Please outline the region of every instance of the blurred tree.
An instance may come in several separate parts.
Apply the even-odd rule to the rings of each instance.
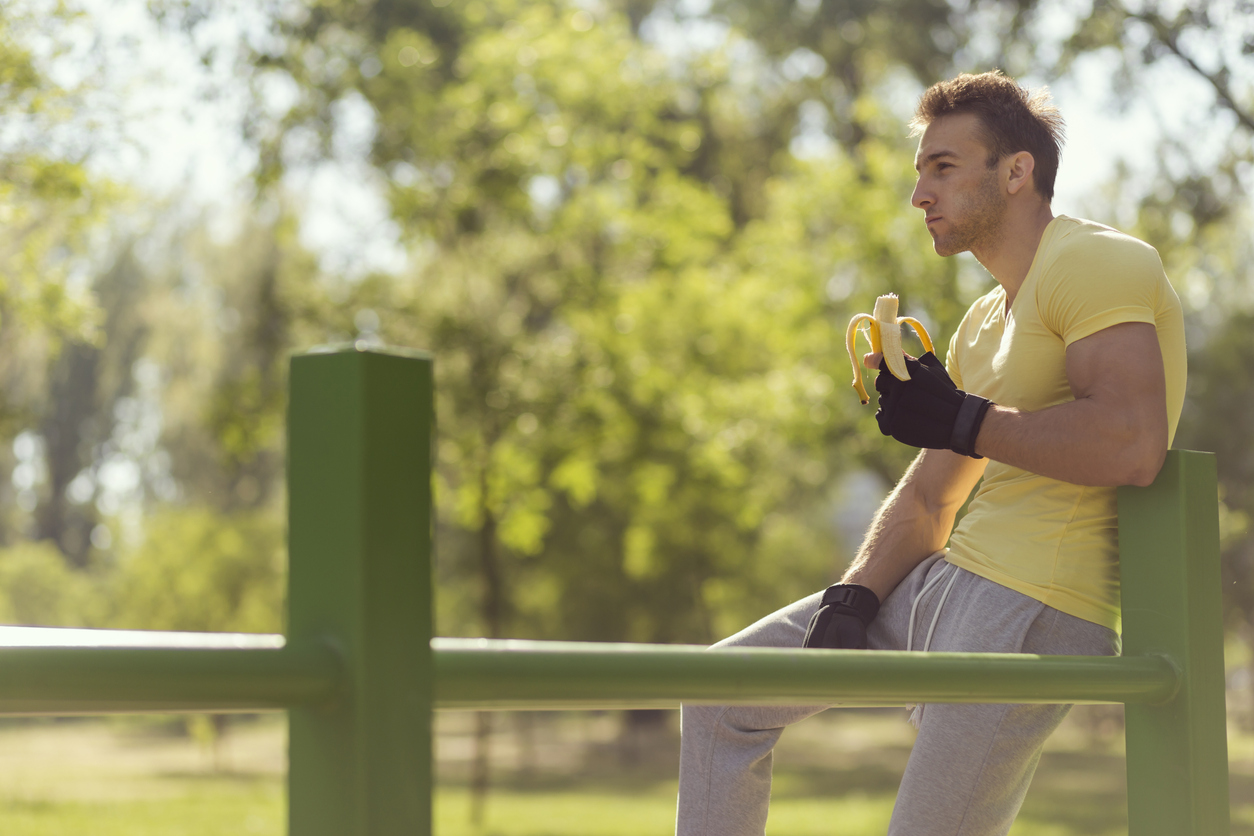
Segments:
[[[0,549],[0,624],[59,626],[100,626],[104,613],[96,577],[71,569],[55,546],[49,541],[22,542]]]
[[[458,80],[432,99],[422,85],[425,42],[415,33],[393,31],[380,69],[367,86],[390,144],[393,207],[418,249],[416,282],[384,305],[382,334],[436,349],[441,410],[440,497],[445,520],[469,533],[442,549],[445,595],[473,579],[480,585],[477,627],[462,610],[443,609],[441,630],[612,639],[704,641],[746,614],[821,583],[833,572],[832,544],[813,534],[771,570],[749,571],[765,521],[805,538],[786,518],[851,458],[833,442],[846,437],[849,414],[832,396],[832,356],[842,359],[843,313],[825,293],[854,293],[822,276],[843,258],[890,276],[874,290],[953,284],[953,269],[907,256],[892,238],[902,233],[909,164],[901,145],[876,152],[877,170],[854,175],[845,160],[794,168],[773,187],[785,195],[832,169],[823,185],[838,190],[812,217],[760,218],[737,232],[735,197],[703,179],[692,163],[707,140],[700,120],[684,114],[688,89],[659,53],[627,36],[623,22],[540,4],[510,10],[513,16],[462,44]],[[716,53],[702,59],[706,107],[735,132],[755,115],[740,108],[756,94],[734,80],[728,56]],[[888,168],[898,171],[891,201],[881,194]],[[754,252],[736,255],[737,240],[762,237]],[[798,245],[815,248],[814,259],[798,259]],[[800,263],[791,275],[782,272],[785,257]],[[907,231],[925,252],[921,227]],[[790,236],[776,251],[771,235]]]
[[[102,324],[85,276],[93,270],[93,236],[102,229],[105,209],[118,204],[121,192],[88,172],[85,162],[92,148],[91,121],[83,106],[92,82],[74,82],[51,68],[74,52],[67,30],[77,16],[65,3],[6,3],[0,11],[0,115],[6,127],[0,140],[0,469],[17,475],[0,483],[0,544],[26,536],[53,541],[76,565],[84,564],[93,517],[69,512],[64,491],[85,461],[79,423],[89,418],[94,402],[92,359],[99,351]],[[79,56],[84,77],[90,79],[91,56]],[[18,460],[13,445],[19,435],[26,458]]]
[[[119,556],[118,570],[111,578],[109,626],[124,629],[145,629],[276,633],[283,631],[283,602],[286,560],[283,524],[274,515],[245,512],[226,515],[204,508],[162,510],[147,517],[143,541]]]
[[[1064,70],[1078,55],[1097,50],[1110,50],[1119,56],[1122,70],[1116,81],[1119,91],[1128,96],[1136,86],[1140,71],[1164,60],[1172,61],[1206,83],[1214,95],[1214,106],[1232,116],[1245,130],[1247,148],[1249,132],[1254,132],[1254,74],[1250,73],[1254,44],[1254,5],[1248,0],[1186,0],[1182,2],[1143,0],[1127,3],[1122,0],[1095,0],[1086,17],[1077,17],[1064,54]]]
[[[958,71],[1008,66],[1023,49],[1038,3],[1033,0],[995,0],[961,4],[937,0],[797,0],[793,2],[764,3],[753,0],[713,0],[710,14],[725,19],[754,42],[772,71],[798,89],[793,106],[810,106],[809,120],[822,126],[830,136],[855,155],[864,140],[901,130],[900,121],[886,126],[883,117],[896,118],[867,104],[886,89],[886,82],[908,79],[921,88]],[[995,31],[995,39],[983,35]]]
[[[43,493],[35,509],[34,538],[53,542],[74,567],[87,567],[92,553],[92,533],[100,518],[93,500],[98,499],[100,470],[115,455],[119,439],[113,438],[135,391],[134,369],[143,352],[149,327],[147,316],[148,278],[128,246],[93,282],[91,297],[97,312],[98,336],[94,339],[71,338],[64,341],[47,371],[47,399],[37,429],[43,440],[47,474]]]
[[[103,340],[67,339],[49,361],[48,390],[38,425],[21,433],[14,448],[21,462],[10,481],[34,494],[31,534],[52,547],[18,545],[0,553],[0,580],[11,578],[10,600],[66,576],[65,594],[46,606],[37,590],[28,604],[0,608],[0,618],[39,623],[73,623],[74,603],[84,604],[77,622],[158,629],[281,630],[281,583],[286,556],[281,547],[284,527],[282,427],[286,404],[286,360],[295,340],[308,347],[330,327],[327,296],[312,258],[298,245],[289,215],[265,220],[245,212],[232,235],[211,234],[204,218],[151,224],[142,259],[134,245],[123,246],[116,260],[89,284]],[[70,566],[91,572],[66,574],[45,565],[48,553],[71,557]],[[88,605],[78,591],[85,583],[99,600]]]
[[[903,462],[848,432],[852,414],[833,396],[832,357],[842,358],[843,317],[887,289],[913,292],[943,327],[960,309],[953,265],[922,261],[900,244],[911,237],[925,253],[921,227],[905,225],[909,154],[899,143],[880,144],[854,159],[829,149],[825,162],[797,165],[787,150],[798,129],[797,106],[809,93],[805,81],[735,69],[753,47],[731,29],[718,47],[670,55],[634,37],[630,20],[562,4],[326,4],[274,14],[269,45],[249,56],[254,80],[270,85],[278,72],[296,82],[297,104],[267,122],[263,98],[253,125],[266,149],[259,180],[271,183],[299,147],[331,153],[342,102],[368,102],[377,126],[371,161],[388,176],[391,204],[414,254],[415,276],[399,283],[368,282],[353,291],[351,305],[377,314],[380,336],[437,350],[441,413],[444,603],[478,599],[476,625],[459,606],[442,606],[442,631],[706,641],[750,598],[764,609],[827,578],[834,569],[826,534],[808,541],[789,513],[815,514],[827,476],[859,461],[889,474]],[[775,593],[745,571],[768,518],[804,572],[777,565]],[[839,206],[808,193],[815,215],[769,219],[769,208],[816,177],[842,192]],[[902,126],[876,105],[869,86],[859,109],[874,128]],[[163,11],[193,28],[203,7],[178,2]],[[797,270],[782,280],[780,266],[789,257]],[[810,246],[814,259],[798,259],[797,245]],[[750,233],[769,243],[744,249]],[[321,145],[292,139],[314,133]]]
[[[152,301],[153,315],[160,323],[151,337],[150,354],[161,366],[162,447],[170,459],[169,475],[177,487],[180,504],[209,507],[225,513],[267,509],[277,515],[283,514],[284,438],[288,357],[293,350],[322,342],[344,324],[333,312],[326,281],[312,255],[297,240],[296,218],[277,201],[268,209],[241,209],[230,230],[214,234],[207,219],[200,217],[170,230],[151,267],[160,277],[160,289]]]

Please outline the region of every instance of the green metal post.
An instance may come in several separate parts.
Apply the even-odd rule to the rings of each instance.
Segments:
[[[328,642],[342,655],[346,673],[340,698],[326,707],[290,710],[289,832],[295,836],[426,836],[431,832],[431,691],[429,643],[432,629],[430,565],[431,547],[430,477],[433,412],[432,365],[429,357],[349,350],[296,356],[291,365],[288,467],[290,518],[289,647]]]
[[[1123,612],[1123,654],[1131,656],[1160,654],[1169,658],[1180,668],[1180,688],[1166,703],[1126,705],[1129,836],[1213,836],[1230,833],[1219,557],[1216,464],[1212,454],[1172,450],[1155,483],[1147,488],[1123,487],[1118,491],[1120,559]]]

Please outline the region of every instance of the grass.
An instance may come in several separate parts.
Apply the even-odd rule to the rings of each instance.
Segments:
[[[279,718],[240,727],[217,753],[182,734],[182,723],[129,718],[115,720],[8,722],[0,728],[0,833],[10,836],[217,836],[222,833],[275,835],[283,833],[286,819],[282,745],[283,727]]]
[[[225,782],[206,783],[198,792],[190,792],[169,798],[89,802],[67,801],[60,802],[7,800],[0,808],[0,828],[11,836],[145,836],[149,834],[168,836],[219,836],[226,833],[267,835],[284,833],[283,789],[273,781],[270,786],[238,787]]]
[[[236,725],[218,750],[183,733],[180,723],[141,718],[0,723],[0,832],[6,836],[192,836],[224,833],[275,836],[285,833],[285,725],[278,715]],[[624,734],[618,714],[495,715],[491,793],[478,826],[471,823],[472,801],[468,786],[474,754],[472,715],[439,714],[435,833],[439,836],[641,836],[673,832],[678,743],[672,715]],[[914,733],[899,711],[829,712],[789,730],[778,748],[768,836],[883,836]],[[1126,833],[1124,766],[1121,735],[1107,723],[1110,709],[1078,709],[1051,740],[1012,836],[1116,836]],[[1254,836],[1254,735],[1233,732],[1230,740],[1233,835]]]
[[[440,836],[600,836],[667,834],[673,830],[678,752],[673,726],[645,731],[622,750],[614,744],[619,730],[610,717],[548,719],[543,730],[508,727],[512,720],[503,717],[494,745],[498,760],[494,789],[479,827],[470,824],[471,799],[466,788],[472,752],[470,716],[445,715],[441,738],[441,785],[436,798],[436,833]],[[828,712],[787,731],[777,749],[768,836],[871,836],[885,833],[914,734],[902,710]],[[1099,709],[1079,709],[1051,740],[1029,797],[1011,836],[1114,836],[1126,833],[1124,768],[1121,736]],[[570,740],[583,739],[582,755],[572,760]]]

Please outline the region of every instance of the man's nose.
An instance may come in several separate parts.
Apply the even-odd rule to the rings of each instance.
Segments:
[[[925,190],[921,179],[917,183],[912,195],[911,202],[914,208],[925,209],[931,205],[935,200],[928,190]]]

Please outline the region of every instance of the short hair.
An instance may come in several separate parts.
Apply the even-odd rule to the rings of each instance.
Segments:
[[[1065,124],[1046,87],[1030,92],[996,70],[979,74],[965,74],[932,85],[922,96],[910,125],[912,136],[920,134],[936,119],[949,115],[971,113],[978,117],[983,141],[990,153],[988,163],[990,167],[1007,156],[1024,150],[1034,157],[1033,184],[1047,202],[1052,200],[1056,175],[1065,135]]]

